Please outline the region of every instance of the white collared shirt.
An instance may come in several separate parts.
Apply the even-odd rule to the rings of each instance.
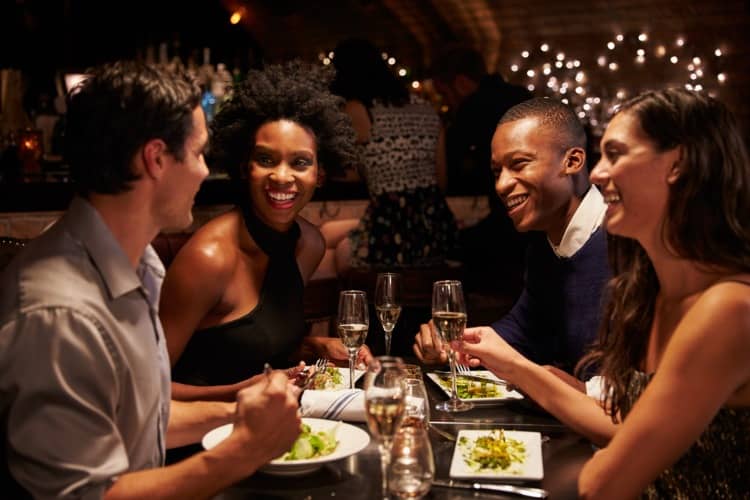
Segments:
[[[556,246],[548,239],[549,244],[558,257],[571,257],[583,247],[593,233],[601,226],[606,210],[607,206],[601,194],[596,186],[591,186],[573,215],[562,237],[560,244]]]

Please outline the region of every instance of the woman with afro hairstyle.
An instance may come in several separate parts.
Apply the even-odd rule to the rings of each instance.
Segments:
[[[282,368],[306,357],[325,356],[333,360],[347,360],[347,352],[339,338],[307,337],[303,313],[303,288],[322,258],[326,245],[316,226],[298,215],[301,209],[309,202],[322,177],[322,167],[335,168],[355,162],[354,133],[340,99],[327,91],[331,75],[325,68],[294,62],[250,71],[246,80],[237,87],[231,100],[223,105],[212,123],[210,164],[228,170],[236,191],[236,207],[206,223],[183,246],[167,272],[161,296],[160,313],[172,365],[173,398],[183,400],[234,400],[237,390],[252,383],[252,376],[262,373],[264,362]],[[370,355],[366,347],[359,353],[362,360],[368,362]]]

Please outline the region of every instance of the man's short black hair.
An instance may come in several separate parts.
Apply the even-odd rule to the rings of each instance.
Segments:
[[[537,97],[520,103],[509,109],[498,122],[498,126],[507,123],[531,117],[537,118],[541,126],[547,126],[556,132],[560,140],[560,146],[566,149],[573,147],[578,147],[586,149],[586,134],[580,121],[572,109],[560,101],[549,97]]]

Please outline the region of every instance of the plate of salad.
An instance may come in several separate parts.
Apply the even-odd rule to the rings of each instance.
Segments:
[[[349,389],[349,379],[350,377],[349,368],[344,368],[329,366],[316,375],[310,390],[336,390]],[[355,382],[364,375],[365,370],[361,370],[355,369]]]
[[[509,390],[504,382],[488,370],[476,370],[471,372],[475,377],[470,378],[460,375],[456,376],[458,399],[490,403],[518,399],[523,399],[523,395],[514,390]],[[426,375],[443,390],[446,395],[450,396],[451,390],[451,378],[449,374],[431,372]]]
[[[308,474],[317,470],[327,463],[344,458],[359,452],[369,444],[370,437],[367,432],[355,426],[337,421],[304,417],[302,421],[301,433],[289,451],[262,467],[259,471],[273,475],[292,476]],[[204,449],[212,448],[232,434],[233,424],[226,424],[211,431],[204,436],[202,442]]]
[[[461,430],[458,434],[450,469],[450,476],[456,478],[480,478],[534,480],[541,480],[543,476],[543,466],[541,440],[540,432],[516,431],[508,431],[501,429],[493,430]]]

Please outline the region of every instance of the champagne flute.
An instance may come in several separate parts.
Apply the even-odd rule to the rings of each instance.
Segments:
[[[402,426],[394,437],[388,474],[388,482],[389,492],[398,499],[410,499],[421,498],[430,491],[435,472],[435,465],[431,446],[426,428],[420,427]]]
[[[338,310],[338,333],[344,345],[348,350],[350,375],[350,388],[354,389],[355,373],[355,364],[358,351],[365,342],[369,326],[369,311],[365,292],[357,290],[346,290],[340,292]]]
[[[382,356],[374,359],[369,365],[365,380],[365,407],[368,426],[371,432],[378,440],[381,457],[382,487],[383,498],[387,498],[387,475],[392,441],[401,423],[405,409],[404,390],[404,376],[402,358]]]
[[[469,410],[474,406],[470,403],[459,399],[457,395],[455,354],[450,345],[450,341],[461,339],[467,320],[466,309],[461,282],[453,280],[436,281],[433,286],[432,307],[432,317],[435,327],[446,346],[450,365],[452,386],[450,399],[435,406],[437,410],[449,412],[457,412]]]
[[[375,294],[375,306],[379,320],[384,331],[385,337],[385,356],[390,355],[392,334],[401,312],[401,275],[396,273],[379,273],[377,276]]]

